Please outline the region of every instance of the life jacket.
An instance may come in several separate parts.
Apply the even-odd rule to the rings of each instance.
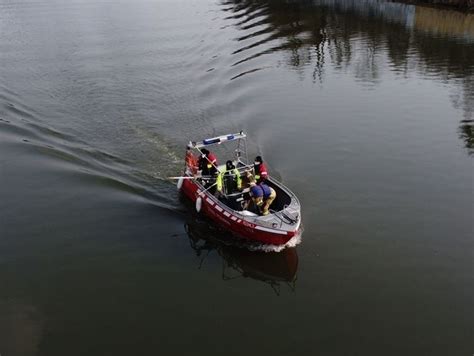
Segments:
[[[205,157],[200,157],[199,162],[199,169],[202,170],[202,174],[205,175],[212,175],[216,173],[217,171],[217,160],[215,156],[211,153],[210,153]]]
[[[241,190],[242,184],[242,179],[241,179],[239,171],[235,168],[219,173],[218,177],[217,178],[217,190],[221,192],[223,187],[224,179],[231,179],[236,181],[237,189]]]
[[[263,162],[259,164],[254,164],[255,176],[255,178],[257,181],[259,183],[267,178],[268,174],[266,166]]]
[[[188,150],[186,153],[185,162],[187,167],[194,173],[196,173],[197,169],[198,163],[196,156],[190,151],[192,150]]]
[[[210,168],[214,165],[215,166],[217,166],[217,159],[213,153],[209,153],[207,156],[208,161],[207,162],[207,167]]]

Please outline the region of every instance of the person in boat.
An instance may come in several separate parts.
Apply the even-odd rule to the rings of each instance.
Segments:
[[[264,216],[269,214],[269,209],[273,201],[275,200],[276,196],[276,191],[271,187],[264,183],[260,183],[260,186],[264,192],[264,201],[262,209],[262,215],[264,215]]]
[[[257,184],[255,179],[252,176],[250,179],[250,192],[249,192],[252,202],[253,200],[254,205],[260,214],[265,216],[269,214],[269,208],[272,203],[276,197],[276,191],[271,187],[264,183]],[[248,201],[245,207],[246,210],[250,201]]]
[[[199,160],[199,164],[198,166],[201,171],[202,176],[215,176],[217,173],[217,160],[214,154],[213,154],[208,150],[204,148],[204,149],[201,150],[201,156]]]
[[[198,161],[197,157],[193,154],[192,150],[192,146],[188,145],[187,144],[185,160],[186,167],[186,171],[192,173],[194,176],[197,172],[198,168]]]
[[[265,182],[268,176],[268,173],[266,165],[265,165],[261,156],[257,156],[255,159],[254,163],[255,179],[257,184],[262,184],[260,183]]]
[[[206,189],[209,189],[210,194],[214,194],[216,190],[216,177],[218,172],[217,165],[217,160],[215,156],[208,150],[204,148],[201,151],[201,156],[199,160],[198,167],[201,173],[202,179],[202,183]]]
[[[219,173],[217,177],[217,191],[222,195],[224,194],[223,190],[225,187],[225,191],[227,194],[231,194],[238,190],[240,191],[242,188],[242,180],[239,172],[231,160],[226,161],[226,167],[225,171]]]

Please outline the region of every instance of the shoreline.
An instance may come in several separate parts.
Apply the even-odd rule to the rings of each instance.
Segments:
[[[474,0],[395,0],[394,2],[404,3],[408,4],[417,5],[429,6],[429,7],[446,9],[455,10],[466,13],[474,13]]]

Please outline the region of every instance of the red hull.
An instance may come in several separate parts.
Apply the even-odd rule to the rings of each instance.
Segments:
[[[297,234],[298,230],[292,231],[288,231],[272,229],[257,225],[243,219],[242,216],[234,215],[232,210],[227,208],[214,197],[206,193],[202,199],[202,206],[200,211],[222,227],[240,237],[267,245],[284,245]],[[186,179],[183,182],[181,190],[186,196],[194,202],[197,202],[199,186],[191,180]]]

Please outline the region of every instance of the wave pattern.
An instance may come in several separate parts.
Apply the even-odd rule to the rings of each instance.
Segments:
[[[43,166],[47,166],[72,184],[105,189],[125,193],[142,199],[158,207],[172,211],[179,211],[169,193],[169,188],[165,177],[161,177],[139,170],[128,161],[110,153],[96,149],[70,135],[51,128],[40,122],[34,111],[10,99],[2,104],[0,123],[0,145],[5,153],[10,152],[23,152],[30,156],[29,160],[40,160]],[[1,187],[6,190],[9,187]]]

